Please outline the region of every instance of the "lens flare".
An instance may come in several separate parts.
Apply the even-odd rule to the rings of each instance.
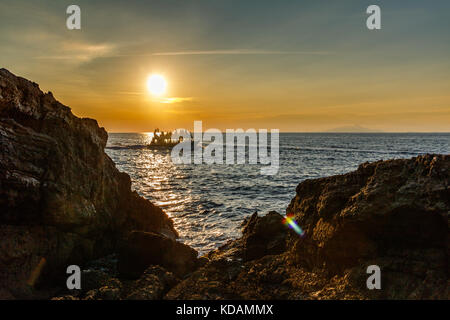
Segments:
[[[283,224],[287,225],[288,226],[292,229],[298,234],[302,237],[303,237],[305,233],[298,225],[294,219],[294,215],[292,214],[287,214],[285,218],[283,220]]]

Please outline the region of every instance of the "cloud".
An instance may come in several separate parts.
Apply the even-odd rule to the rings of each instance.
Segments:
[[[94,44],[82,42],[63,42],[61,46],[56,50],[54,50],[58,52],[54,55],[38,56],[34,59],[57,60],[66,60],[83,61],[83,62],[107,55],[114,50],[114,45],[110,44]]]
[[[117,93],[115,94],[124,95],[141,95],[145,94],[143,92],[133,91],[119,91],[114,93]]]
[[[194,98],[192,97],[161,97],[155,98],[157,97],[152,97],[150,100],[153,102],[159,103],[170,104],[174,104],[184,102],[189,102],[194,100]],[[119,91],[113,93],[121,95],[138,96],[142,96],[147,94],[146,92],[130,91]]]
[[[100,57],[107,58],[139,57],[162,56],[178,56],[201,55],[329,55],[334,53],[323,51],[287,51],[265,50],[234,49],[227,49],[223,50],[199,50],[177,51],[162,52],[144,53],[114,54],[105,54]],[[109,47],[108,53],[112,51],[113,47]]]
[[[158,56],[167,56],[190,55],[290,55],[325,55],[330,54],[329,52],[317,51],[284,51],[262,50],[258,50],[236,49],[232,49],[228,50],[203,50],[185,51],[163,52],[156,52],[151,55]]]
[[[162,98],[158,100],[158,102],[168,104],[180,103],[181,102],[191,101],[194,99],[191,97],[171,97],[167,98]]]

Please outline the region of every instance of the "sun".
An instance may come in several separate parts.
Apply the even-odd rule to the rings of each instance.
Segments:
[[[149,92],[153,95],[158,96],[162,95],[166,92],[167,88],[167,82],[164,77],[158,74],[153,74],[148,77],[147,82],[147,87]]]

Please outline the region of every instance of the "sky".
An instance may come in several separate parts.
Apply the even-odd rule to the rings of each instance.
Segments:
[[[95,119],[110,132],[148,132],[157,127],[166,130],[181,128],[192,129],[194,120],[203,120],[203,128],[233,129],[237,128],[278,129],[283,132],[302,132],[325,131],[335,128],[362,128],[390,132],[450,132],[450,0],[425,1],[365,1],[237,0],[63,1],[43,1],[1,0],[0,5],[0,66],[39,84],[43,91],[51,91],[60,102],[71,107],[75,115]],[[152,74],[162,74],[167,82],[167,92],[162,96],[153,96],[147,91],[146,80]],[[81,9],[81,30],[68,30],[66,26],[66,7],[76,3]],[[381,7],[381,30],[368,30],[366,9],[372,3]]]

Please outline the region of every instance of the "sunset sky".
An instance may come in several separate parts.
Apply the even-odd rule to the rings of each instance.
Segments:
[[[323,131],[339,127],[357,126],[384,131],[450,131],[450,1],[300,1],[229,0],[93,1],[41,1],[1,0],[0,5],[0,67],[38,83],[43,91],[49,91],[78,116],[94,118],[110,132],[146,132],[158,127],[163,129],[192,128],[194,120],[202,120],[204,128],[277,128],[286,132]],[[366,27],[366,9],[371,3],[381,6],[382,30],[369,31]],[[66,25],[66,9],[71,3],[81,6],[81,30],[67,30]],[[167,91],[162,96],[152,95],[147,89],[147,77],[153,74],[163,75],[167,82]]]

